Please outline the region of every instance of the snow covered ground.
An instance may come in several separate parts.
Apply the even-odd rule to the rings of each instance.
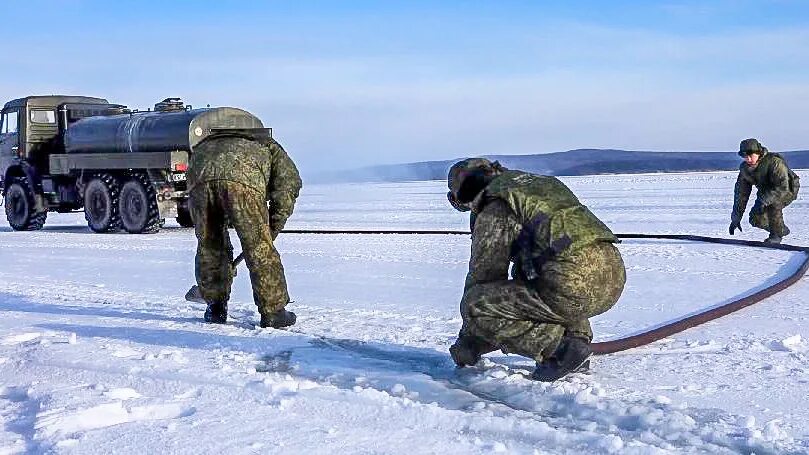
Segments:
[[[493,352],[479,367],[456,371],[446,352],[461,324],[457,308],[469,253],[468,236],[330,235],[282,235],[278,240],[299,321],[290,331],[255,330],[257,317],[244,267],[236,279],[231,305],[232,321],[226,327],[202,324],[203,306],[182,300],[193,282],[194,231],[171,224],[157,235],[90,234],[81,214],[51,214],[43,232],[13,232],[4,224],[0,236],[0,453],[270,453],[307,454],[522,453],[532,454],[809,453],[809,284],[806,279],[776,296],[740,312],[642,348],[594,359],[591,374],[577,374],[553,384],[534,383],[524,377],[534,366],[526,359]],[[669,241],[629,240],[619,246],[628,267],[628,285],[616,308],[594,319],[597,341],[616,338],[752,292],[796,269],[802,254],[752,248]],[[562,179],[616,232],[673,233],[727,236],[734,173],[703,173],[695,174],[593,176]],[[467,218],[448,207],[443,181],[396,184],[308,185],[287,228],[465,229]],[[805,196],[785,211],[792,244],[809,245],[809,218]],[[767,236],[745,223],[742,238],[760,240]]]

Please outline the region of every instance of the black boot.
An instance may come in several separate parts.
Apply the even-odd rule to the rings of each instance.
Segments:
[[[542,362],[537,364],[536,368],[532,374],[532,379],[538,380],[544,382],[552,382],[561,378],[570,373],[581,371],[586,371],[589,367],[589,359],[592,353],[589,341],[583,338],[575,337],[563,337],[559,345],[551,356]]]
[[[210,323],[225,324],[227,320],[227,302],[213,302],[208,304],[207,308],[204,315],[204,321]]]
[[[269,327],[277,329],[294,325],[296,321],[296,316],[293,312],[282,309],[274,313],[267,315],[261,314],[260,327],[263,328],[267,328]]]
[[[782,239],[782,237],[771,233],[764,241],[764,243],[779,244],[781,243]]]
[[[462,367],[475,365],[480,359],[483,354],[494,351],[495,347],[478,337],[471,335],[459,335],[458,339],[449,349],[452,359],[458,367]]]

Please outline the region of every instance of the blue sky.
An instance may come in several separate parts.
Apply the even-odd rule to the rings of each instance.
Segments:
[[[99,96],[142,109],[167,96],[179,96],[192,105],[227,105],[245,108],[262,118],[306,173],[366,165],[506,153],[540,153],[587,147],[650,150],[733,150],[744,137],[756,136],[772,150],[809,149],[809,2],[794,0],[738,1],[421,2],[345,2],[58,1],[4,2],[1,38],[6,50],[0,92],[5,100],[30,94],[61,93]]]

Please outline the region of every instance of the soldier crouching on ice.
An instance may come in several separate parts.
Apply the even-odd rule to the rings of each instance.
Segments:
[[[448,178],[450,204],[460,211],[472,210],[473,219],[471,258],[461,303],[463,324],[457,340],[449,351],[458,367],[477,364],[483,354],[499,349],[535,359],[537,364],[532,378],[542,381],[554,381],[569,373],[589,367],[592,333],[588,318],[602,313],[613,307],[621,295],[626,279],[624,263],[615,244],[620,240],[581,203],[558,178],[508,170],[485,159],[473,158],[458,162],[450,168]],[[512,261],[512,280],[508,275]]]
[[[780,243],[783,237],[789,234],[790,230],[784,223],[782,210],[797,198],[800,183],[799,178],[787,165],[783,157],[776,153],[771,153],[754,138],[742,140],[738,154],[745,160],[741,163],[734,193],[734,203],[729,232],[732,236],[737,228],[741,231],[741,221],[749,199],[753,184],[758,188],[756,200],[749,214],[749,221],[752,226],[768,231],[770,235],[763,241],[769,243]]]
[[[296,322],[295,314],[285,310],[289,298],[283,266],[273,242],[291,214],[302,184],[297,168],[285,151],[264,129],[224,129],[213,133],[196,146],[190,160],[188,172],[191,211],[198,243],[195,265],[196,280],[202,297],[208,305],[204,318],[207,323],[225,323],[227,319],[227,308],[234,272],[231,264],[233,253],[228,231],[229,223],[233,226],[239,238],[250,276],[254,301],[261,315],[260,326],[278,328],[289,326]]]

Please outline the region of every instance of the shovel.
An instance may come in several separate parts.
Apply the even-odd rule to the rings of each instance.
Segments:
[[[192,302],[199,303],[206,303],[201,294],[198,286],[195,284],[189,289],[185,295],[185,300]],[[234,272],[234,277],[238,264],[244,260],[244,252],[241,252],[233,261],[231,265]]]

